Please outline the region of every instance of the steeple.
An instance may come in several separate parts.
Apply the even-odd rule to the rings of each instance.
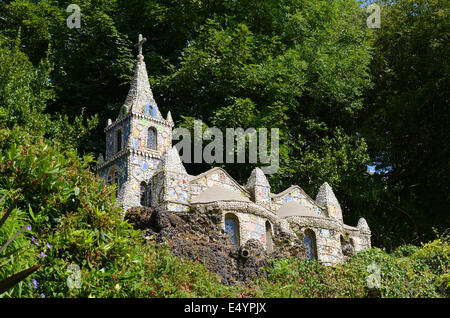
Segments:
[[[122,110],[119,116],[120,117],[129,112],[139,113],[160,119],[163,119],[160,113],[153,95],[148,78],[146,67],[142,53],[142,45],[146,42],[146,38],[143,38],[141,34],[139,34],[139,42],[134,46],[138,47],[138,52],[136,65],[132,82]]]

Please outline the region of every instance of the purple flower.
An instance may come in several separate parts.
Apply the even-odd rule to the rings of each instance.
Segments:
[[[32,230],[32,227],[28,224],[27,223],[26,228],[29,232],[30,231]]]
[[[51,246],[47,241],[46,245],[48,249],[51,249]]]
[[[45,294],[43,293],[41,293],[41,298],[45,298]]]
[[[38,282],[34,279],[32,280],[34,287],[34,289],[37,289],[38,285]]]
[[[46,255],[42,252],[41,251],[40,256],[43,258],[45,258]]]
[[[37,240],[32,236],[32,240],[34,244],[38,246],[39,244]]]

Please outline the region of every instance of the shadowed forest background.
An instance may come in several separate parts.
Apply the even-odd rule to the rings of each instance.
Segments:
[[[18,1],[0,1],[0,128],[18,127],[34,136],[41,136],[59,143],[66,149],[77,149],[80,155],[91,153],[96,157],[105,151],[104,127],[108,118],[117,118],[129,87],[135,61],[137,36],[140,32],[148,39],[143,49],[154,96],[164,117],[170,109],[177,126],[191,127],[194,119],[200,119],[209,127],[280,128],[280,170],[269,178],[274,193],[296,183],[313,197],[323,181],[328,181],[335,191],[343,209],[345,223],[355,225],[360,216],[366,218],[372,232],[372,245],[390,249],[406,243],[416,244],[434,238],[433,228],[443,231],[449,226],[449,113],[449,45],[450,23],[448,2],[436,0],[410,0],[381,2],[381,29],[369,29],[366,24],[367,12],[355,0],[155,0],[75,1],[81,8],[81,29],[68,29],[66,7],[74,1]],[[240,182],[244,182],[256,164],[224,164],[228,172]],[[208,168],[207,164],[187,165],[189,174],[197,174]],[[375,172],[368,173],[368,166],[374,166]]]

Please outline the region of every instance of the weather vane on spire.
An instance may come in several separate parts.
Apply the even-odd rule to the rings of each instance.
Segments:
[[[135,47],[138,47],[138,56],[141,60],[142,58],[143,60],[142,49],[143,44],[148,40],[145,38],[143,38],[142,34],[139,34],[138,43],[135,44]]]

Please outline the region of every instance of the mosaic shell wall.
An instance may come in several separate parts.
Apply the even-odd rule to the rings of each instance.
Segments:
[[[154,128],[157,132],[157,147],[156,152],[160,155],[162,155],[166,148],[171,147],[172,143],[172,130],[170,126],[164,124],[154,120],[145,118],[143,115],[141,118],[137,117],[133,117],[132,121],[132,125],[129,145],[133,150],[148,151],[153,152],[153,150],[147,148],[148,128]]]
[[[259,186],[255,186],[253,190],[254,192],[255,203],[264,207],[269,210],[271,210],[272,206],[271,205],[271,201],[270,188],[268,187]]]
[[[181,211],[185,211],[189,209],[189,183],[187,174],[167,171],[163,170],[156,175],[153,179],[153,190],[155,201],[161,210],[166,210],[178,212]]]
[[[266,223],[267,219],[251,214],[245,213],[241,213],[234,211],[223,211],[223,220],[222,224],[225,231],[225,216],[228,214],[233,214],[238,221],[239,231],[239,244],[242,245],[250,239],[256,239],[265,247],[267,246],[266,229]],[[271,224],[271,232],[273,238],[273,224]]]
[[[116,134],[120,129],[122,132],[122,143],[121,148],[124,148],[128,141],[128,137],[130,134],[130,121],[128,117],[115,125],[112,129],[107,130],[106,135],[106,146],[105,161],[110,160],[115,153],[116,146],[115,144],[116,140],[115,139]]]
[[[106,166],[98,172],[99,176],[107,182],[108,181],[108,177],[110,177],[113,183],[115,174],[118,178],[118,188],[121,189],[128,177],[127,163],[126,156],[123,156],[123,157],[116,160],[110,164]]]

